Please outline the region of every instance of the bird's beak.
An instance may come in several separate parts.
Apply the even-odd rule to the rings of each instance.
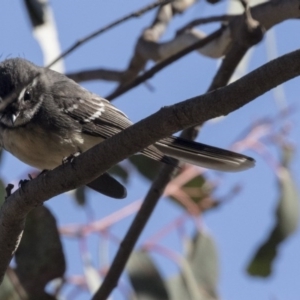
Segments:
[[[15,122],[19,115],[19,113],[14,113],[16,114],[11,114],[10,116],[10,120],[13,126],[14,126]]]

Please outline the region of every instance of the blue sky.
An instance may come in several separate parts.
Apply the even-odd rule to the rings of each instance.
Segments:
[[[275,263],[272,276],[267,279],[253,279],[247,275],[245,269],[258,245],[265,239],[274,222],[273,212],[276,206],[278,194],[275,176],[262,158],[255,153],[248,151],[247,155],[253,156],[257,161],[256,167],[246,172],[224,176],[219,194],[225,193],[235,183],[242,183],[243,191],[231,201],[217,209],[207,213],[202,220],[203,227],[214,237],[219,252],[220,266],[219,294],[221,299],[239,300],[266,299],[280,299],[291,300],[299,298],[300,288],[297,280],[300,276],[300,264],[298,259],[300,251],[300,235],[298,231],[280,247],[279,256]],[[217,61],[192,53],[162,71],[148,82],[155,88],[153,93],[143,84],[115,100],[114,104],[128,115],[134,122],[155,112],[163,106],[181,101],[205,92],[217,69]],[[51,1],[62,49],[65,49],[80,38],[120,17],[150,2],[133,0],[125,2],[121,0],[99,1],[93,0],[87,1]],[[102,67],[114,69],[125,69],[132,54],[135,42],[142,29],[150,24],[154,14],[152,11],[138,19],[127,22],[86,44],[67,57],[64,62],[67,72],[90,68]],[[228,148],[236,139],[252,122],[264,117],[275,116],[279,111],[272,92],[269,92],[218,122],[210,122],[204,126],[198,139],[202,142],[220,147]],[[0,34],[2,58],[20,56],[40,65],[43,61],[39,46],[32,36],[30,24],[21,1],[3,1]],[[128,197],[122,201],[117,201],[89,192],[89,204],[93,211],[95,219],[99,219],[118,210],[145,195],[150,184],[136,174],[130,179]],[[47,202],[58,221],[59,225],[87,223],[86,212],[75,204],[70,195],[62,195]],[[183,212],[162,198],[139,242],[141,244],[161,227],[167,224]],[[219,14],[226,10],[226,3],[213,7],[201,1],[183,15],[175,17],[162,40],[171,39],[175,30],[188,21],[202,16]],[[300,48],[300,44],[296,21],[288,21],[274,28],[277,41],[277,51],[281,55]],[[295,110],[289,120],[293,129],[289,138],[299,150],[299,77],[284,85],[287,104],[294,106]],[[6,152],[0,170],[0,175],[8,183],[25,177],[29,168]],[[68,262],[68,274],[82,274],[83,270],[77,240],[64,238],[63,242]],[[249,70],[254,69],[267,61],[266,46],[265,39],[252,53]],[[116,84],[96,81],[83,84],[85,87],[102,96],[109,94]],[[156,254],[154,256],[163,274],[167,276],[176,273],[175,265]],[[95,234],[88,241],[89,250],[93,256],[93,261],[98,265],[98,238]],[[121,238],[133,218],[129,217],[113,227],[112,232]],[[174,234],[165,239],[163,244],[181,252],[182,248]],[[292,169],[298,186],[300,181],[299,162],[299,154],[296,153]],[[90,299],[89,294],[84,292],[75,299]],[[116,247],[112,245],[108,256],[112,257]],[[273,146],[270,151],[278,157],[278,153]],[[204,30],[210,31],[214,26],[205,26]],[[120,293],[113,294],[120,298]]]

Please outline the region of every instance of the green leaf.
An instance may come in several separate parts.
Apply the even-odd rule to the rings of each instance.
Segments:
[[[205,177],[201,175],[197,175],[185,184],[182,186],[182,190],[191,198],[194,203],[198,204],[204,199],[211,195],[212,191],[213,190],[207,186],[206,183],[207,182]],[[173,195],[169,197],[169,198],[175,202],[177,204],[183,207],[184,207],[181,202],[176,196],[176,194]]]
[[[185,283],[185,281],[181,273],[180,275],[177,275],[168,279],[167,281],[167,285],[170,296],[171,296],[170,299],[175,300],[183,300],[181,299],[188,300],[194,300],[196,299],[191,299],[190,294]]]
[[[78,205],[83,206],[86,204],[86,186],[81,186],[76,189],[75,188],[74,196],[75,200]]]
[[[9,267],[5,275],[2,283],[0,286],[0,299],[7,300],[20,300],[27,299],[27,295],[24,289],[20,283],[15,272],[12,268]]]
[[[25,0],[25,6],[27,10],[31,21],[33,26],[35,27],[41,25],[45,23],[45,8],[47,5],[47,3],[45,1],[41,0]]]
[[[151,181],[155,178],[160,168],[161,164],[162,163],[153,160],[147,157],[140,155],[134,155],[129,158],[129,160],[137,169],[140,174]]]
[[[218,279],[218,259],[216,247],[214,241],[210,235],[206,232],[202,231],[203,232],[198,232],[190,243],[189,248],[187,255],[187,259],[192,269],[194,275],[199,286],[208,293],[211,297],[215,298],[217,294],[216,290]]]
[[[44,61],[44,65],[48,65],[54,61],[61,53],[60,46],[60,42],[58,38],[58,34],[52,10],[50,4],[48,0],[24,0],[25,7],[29,18],[33,27],[33,36],[37,41],[41,49],[43,56]],[[50,67],[53,69],[61,73],[65,73],[63,61],[62,59]]]
[[[291,154],[290,149],[284,148],[283,151],[284,155],[282,165],[277,174],[278,178],[278,187],[280,194],[276,211],[275,216],[276,221],[274,226],[265,242],[258,248],[254,257],[249,264],[247,270],[250,275],[255,276],[267,277],[271,274],[273,262],[277,255],[279,245],[285,240],[297,229],[299,218],[299,200],[298,192],[291,173],[288,167],[289,162],[291,158]]]
[[[181,257],[180,266],[181,271],[179,275],[170,279],[168,282],[168,287],[173,300],[179,300],[183,299],[192,300],[208,300],[217,299],[217,294],[216,289],[218,277],[218,262],[216,250],[214,242],[208,233],[202,232],[198,232],[194,239],[188,242],[188,248],[186,258]]]
[[[45,206],[40,206],[29,213],[27,217],[24,233],[15,255],[16,263],[16,272],[22,284],[31,297],[36,297],[36,299],[41,299],[45,297],[44,289],[47,283],[56,278],[62,277],[65,271],[66,265],[61,242],[57,228],[55,219],[49,210]]]
[[[122,178],[123,183],[128,183],[129,175],[128,171],[119,164],[118,164],[114,166],[109,170],[109,174],[118,176],[121,180]]]
[[[151,258],[146,251],[134,251],[131,255],[126,267],[127,272],[131,283],[134,290],[136,294],[136,299],[141,300],[166,300],[170,299],[163,280]]]
[[[94,267],[91,259],[89,253],[84,253],[82,257],[83,259],[83,267],[86,280],[87,287],[91,294],[94,294],[98,289],[102,282],[100,275],[97,269]]]

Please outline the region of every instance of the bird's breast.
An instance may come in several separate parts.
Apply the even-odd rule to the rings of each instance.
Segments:
[[[89,137],[86,142],[80,132],[73,132],[68,136],[63,135],[60,133],[49,132],[37,126],[26,126],[22,127],[1,129],[3,148],[25,163],[39,169],[53,169],[62,163],[63,158],[67,157],[75,153],[85,151],[92,146],[100,142],[98,138],[92,138],[92,142]]]

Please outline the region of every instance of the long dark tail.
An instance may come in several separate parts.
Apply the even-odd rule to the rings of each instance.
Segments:
[[[159,141],[153,147],[153,145],[143,150],[142,153],[150,158],[170,164],[174,164],[174,161],[169,157],[172,157],[191,164],[211,169],[228,172],[235,172],[245,170],[254,166],[256,161],[250,157],[230,151],[207,145],[191,141],[176,137],[170,137]],[[125,187],[107,173],[105,173],[87,185],[91,188],[105,195],[119,199],[125,198],[127,193]]]
[[[255,161],[253,158],[237,153],[230,151],[207,145],[195,142],[172,136],[159,141],[155,145],[158,149],[166,155],[188,163],[206,168],[211,169],[228,172],[236,172],[245,170],[255,166]]]

